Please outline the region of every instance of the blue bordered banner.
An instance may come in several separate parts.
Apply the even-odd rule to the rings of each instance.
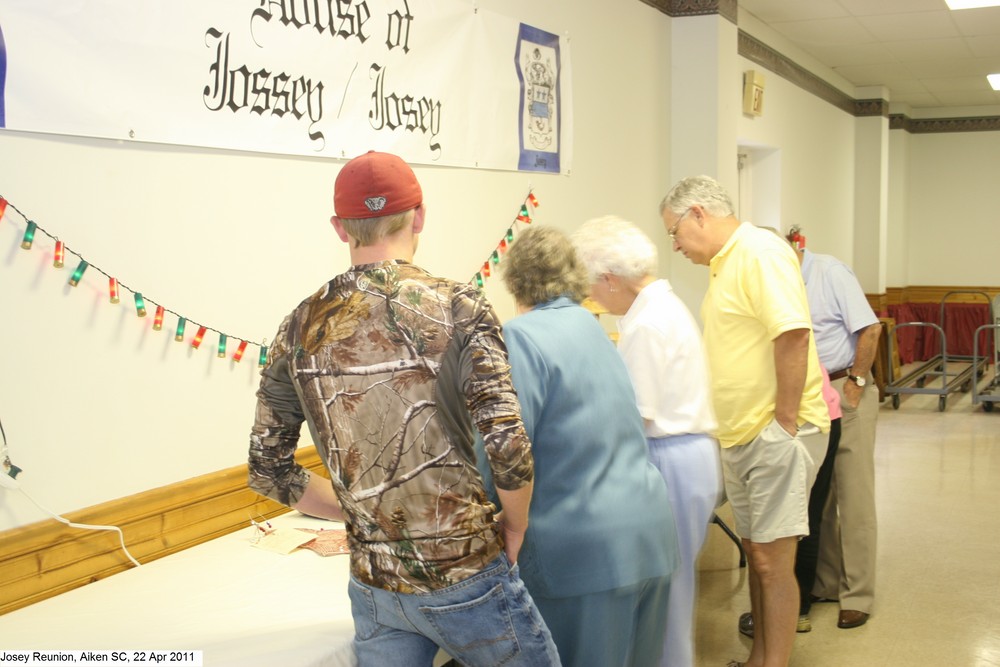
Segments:
[[[560,40],[558,36],[525,24],[520,24],[515,60],[521,91],[519,121],[520,151],[518,169],[523,170],[553,172],[560,172],[560,131],[562,110]]]

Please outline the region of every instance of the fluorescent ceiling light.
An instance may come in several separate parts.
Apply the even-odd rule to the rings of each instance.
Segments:
[[[945,0],[950,9],[955,10],[989,7],[995,7],[1000,6],[1000,0]]]
[[[987,78],[991,86],[995,90],[1000,91],[1000,73],[987,75]]]

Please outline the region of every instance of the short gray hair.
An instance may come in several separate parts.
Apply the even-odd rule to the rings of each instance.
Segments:
[[[505,284],[518,303],[530,307],[549,301],[560,296],[566,296],[578,303],[586,297],[589,286],[586,273],[569,239],[563,232],[551,227],[531,227],[522,233],[505,256],[503,278]]]
[[[695,205],[701,205],[709,215],[720,218],[734,215],[734,209],[731,199],[723,186],[714,179],[708,176],[702,175],[683,179],[673,186],[661,202],[659,209],[661,215],[668,209],[676,216],[682,215],[684,211]]]
[[[656,272],[658,255],[656,247],[646,234],[632,223],[616,216],[606,216],[590,220],[583,224],[572,236],[577,252],[589,275],[590,282],[594,283],[603,274],[612,274],[628,280],[633,280],[652,275]]]

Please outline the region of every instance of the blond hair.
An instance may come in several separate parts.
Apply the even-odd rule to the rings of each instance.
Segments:
[[[339,218],[341,224],[348,235],[355,240],[355,247],[370,246],[399,231],[412,222],[416,208],[401,212],[380,217],[355,219],[349,218]]]

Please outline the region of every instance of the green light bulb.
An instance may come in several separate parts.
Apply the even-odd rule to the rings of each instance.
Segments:
[[[145,317],[147,313],[146,310],[144,300],[141,293],[136,292],[134,296],[135,305],[138,317]]]
[[[29,221],[21,243],[21,248],[26,249],[31,249],[37,226],[35,222]]]
[[[74,287],[77,286],[83,274],[88,267],[88,263],[82,259],[71,276],[69,280],[69,284]]]

